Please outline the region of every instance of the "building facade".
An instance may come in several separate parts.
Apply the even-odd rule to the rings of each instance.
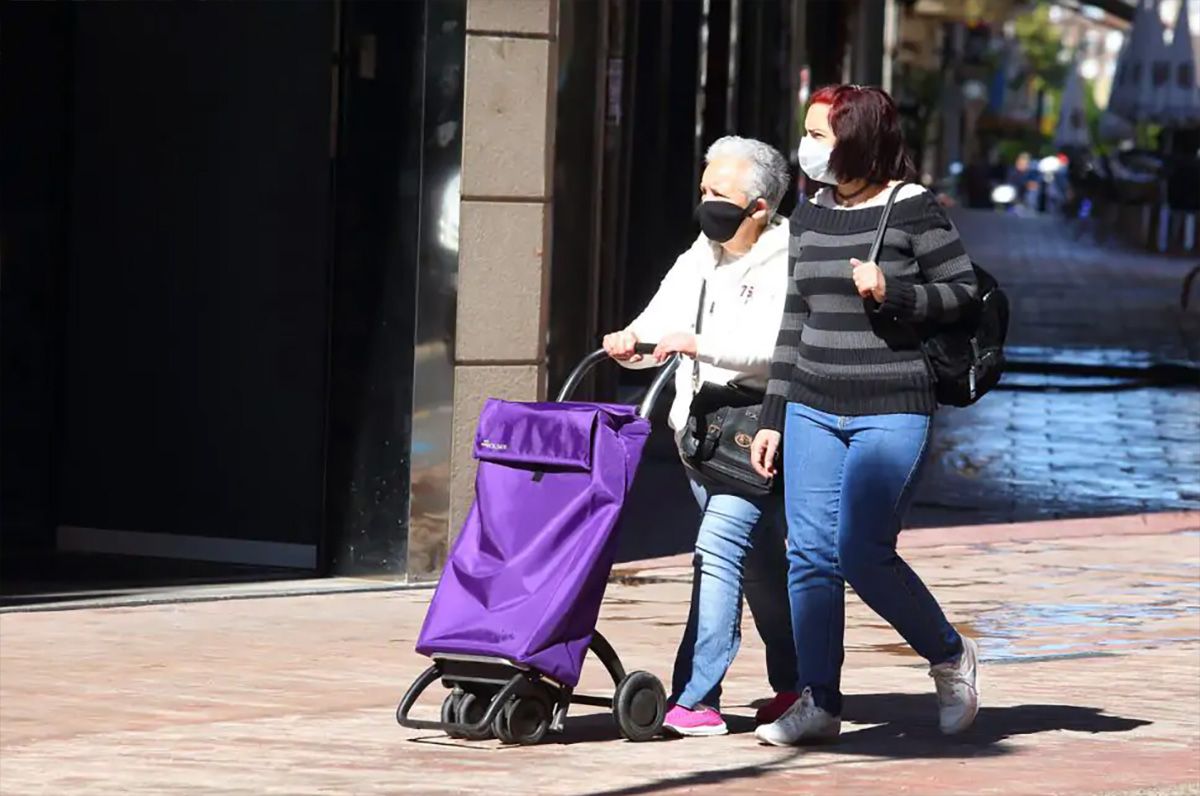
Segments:
[[[393,3],[329,0],[286,4],[9,4],[3,26],[4,235],[3,240],[3,489],[0,561],[7,582],[95,568],[113,557],[155,562],[136,569],[141,582],[206,562],[200,574],[348,575],[417,580],[435,577],[472,498],[471,439],[478,410],[488,396],[530,401],[551,395],[577,361],[643,306],[674,259],[695,237],[692,215],[705,148],[733,131],[795,152],[806,93],[828,82],[901,84],[903,63],[940,65],[943,53],[924,50],[923,24],[945,36],[951,11],[914,0],[432,0]],[[600,372],[585,385],[584,396],[609,399],[637,389],[644,375]],[[93,556],[83,568],[60,567],[77,555]]]

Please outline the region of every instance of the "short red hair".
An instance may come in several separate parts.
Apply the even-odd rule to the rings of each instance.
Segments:
[[[843,84],[822,88],[813,95],[810,105],[829,104],[829,124],[837,140],[830,159],[831,170],[842,180],[864,179],[872,183],[886,183],[892,180],[914,180],[916,170],[906,148],[895,101],[880,88]]]

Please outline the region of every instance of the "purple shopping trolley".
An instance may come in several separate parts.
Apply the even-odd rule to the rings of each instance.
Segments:
[[[621,510],[650,431],[649,412],[673,373],[675,361],[660,370],[640,406],[567,402],[587,371],[608,357],[601,350],[589,355],[570,376],[554,403],[517,403],[491,399],[485,405],[476,431],[474,454],[478,461],[475,502],[448,559],[418,639],[417,651],[434,663],[414,681],[397,708],[397,721],[408,728],[441,730],[453,737],[475,740],[497,737],[504,743],[535,744],[550,730],[561,730],[570,703],[611,708],[623,736],[634,741],[648,740],[660,731],[667,704],[662,682],[647,672],[626,673],[617,654],[595,627],[614,557]],[[575,694],[584,659],[590,649],[606,668],[616,687],[612,698]],[[408,714],[422,693],[438,679],[450,690],[442,705],[440,721],[412,719]],[[654,346],[642,345],[639,352],[649,353]]]

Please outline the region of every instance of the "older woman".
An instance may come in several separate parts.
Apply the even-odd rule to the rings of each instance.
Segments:
[[[788,241],[787,225],[774,214],[787,188],[787,167],[781,154],[763,142],[728,136],[715,142],[707,152],[696,217],[703,233],[676,261],[647,307],[625,330],[607,335],[603,344],[612,357],[630,367],[654,366],[675,352],[700,364],[679,367],[669,421],[678,434],[686,428],[697,373],[700,382],[729,383],[764,389],[784,302]],[[728,729],[719,712],[721,681],[739,649],[743,591],[766,647],[768,679],[777,695],[757,713],[760,723],[776,720],[795,698],[796,661],[788,612],[781,498],[747,498],[688,472],[691,487],[702,511],[695,550],[696,579],[689,618],[674,666],[672,705],[664,724],[668,731],[681,736],[725,734]],[[658,343],[653,357],[642,358],[634,352],[638,341]],[[699,335],[695,329],[703,284],[704,305]]]
[[[797,209],[791,220],[793,269],[759,431],[752,446],[752,460],[760,473],[771,474],[782,433],[792,619],[799,659],[801,697],[776,723],[758,728],[758,738],[775,746],[833,739],[840,731],[845,581],[929,663],[938,694],[941,731],[952,735],[971,725],[979,707],[976,644],[953,628],[928,589],[895,550],[901,521],[928,450],[932,415],[937,406],[933,379],[921,350],[919,336],[955,319],[977,294],[974,272],[956,230],[935,198],[921,186],[898,183],[912,176],[893,100],[880,89],[841,85],[817,93],[811,102],[799,154],[801,166],[812,179],[829,185]],[[891,192],[898,191],[878,262],[864,262]]]

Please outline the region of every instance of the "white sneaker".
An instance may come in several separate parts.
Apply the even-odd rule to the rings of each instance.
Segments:
[[[764,743],[776,746],[786,746],[829,741],[837,738],[840,733],[841,719],[816,705],[810,688],[805,688],[801,695],[783,715],[774,723],[762,725],[755,730],[756,737]]]
[[[973,640],[963,635],[963,650],[959,658],[930,667],[930,676],[935,679],[939,708],[939,721],[941,732],[948,735],[959,734],[971,726],[979,710],[978,663],[978,644]]]

